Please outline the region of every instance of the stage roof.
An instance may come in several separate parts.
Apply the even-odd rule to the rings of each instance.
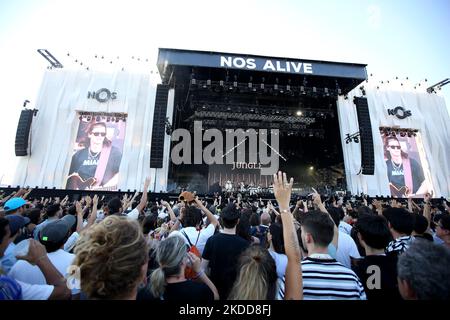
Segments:
[[[175,81],[182,82],[193,77],[205,80],[219,80],[229,76],[230,81],[236,80],[240,82],[247,82],[250,78],[255,83],[264,82],[268,84],[278,82],[283,85],[289,82],[293,85],[302,85],[333,88],[339,87],[344,94],[351,90],[367,78],[366,64],[347,63],[275,57],[260,56],[244,54],[160,48],[157,64],[163,83],[173,84]]]

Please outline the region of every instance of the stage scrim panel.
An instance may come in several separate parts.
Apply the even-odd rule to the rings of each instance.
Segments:
[[[87,116],[80,116],[80,118],[76,140],[73,144],[73,153],[71,156],[71,162],[66,185],[66,189],[76,189],[83,190],[87,189],[108,190],[117,190],[120,177],[120,165],[122,157],[126,128],[126,117],[110,113],[104,114],[94,114]]]

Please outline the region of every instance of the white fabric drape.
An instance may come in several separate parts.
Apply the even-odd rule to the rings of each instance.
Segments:
[[[359,131],[356,109],[352,99],[356,96],[361,96],[361,90],[357,87],[348,94],[348,100],[343,97],[338,97],[338,114],[348,190],[355,194],[363,192],[372,196],[379,195],[390,195],[389,185],[383,151],[383,142],[378,128],[382,126],[418,129],[419,133],[416,141],[421,140],[423,145],[422,156],[428,161],[421,163],[425,174],[430,177],[435,197],[450,197],[450,132],[449,128],[450,118],[447,111],[444,98],[438,95],[427,93],[424,89],[418,88],[414,89],[412,85],[407,82],[403,83],[399,80],[392,81],[388,84],[369,80],[363,84],[369,107],[374,145],[375,163],[375,172],[374,176],[358,174],[361,166],[361,157],[360,144],[352,143],[348,144],[344,142],[346,133],[354,133]],[[413,115],[404,119],[399,119],[395,116],[388,114],[388,109],[393,109],[397,106],[401,106],[410,111]]]

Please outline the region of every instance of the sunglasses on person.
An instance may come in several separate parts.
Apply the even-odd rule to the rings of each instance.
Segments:
[[[93,135],[97,137],[100,136],[105,137],[106,135],[106,133],[104,132],[92,132]]]
[[[388,146],[389,148],[394,149],[400,150],[401,148],[401,146],[393,145]]]

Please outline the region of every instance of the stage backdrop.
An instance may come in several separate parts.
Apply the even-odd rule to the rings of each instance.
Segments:
[[[71,154],[71,162],[66,185],[66,189],[87,189],[108,190],[112,191],[117,190],[118,184],[120,177],[119,172],[123,149],[126,127],[126,115],[110,113],[94,113],[87,115],[80,114],[79,118],[80,120],[76,140],[73,146],[73,154]]]
[[[165,190],[169,161],[164,162],[164,167],[157,172],[149,167],[150,148],[156,87],[160,80],[158,74],[144,74],[121,71],[106,73],[84,70],[73,71],[64,69],[60,70],[56,69],[45,73],[36,105],[38,112],[32,123],[30,142],[31,146],[31,154],[20,159],[16,172],[14,184],[25,186],[31,186],[65,188],[74,152],[74,142],[78,143],[80,130],[83,130],[84,122],[79,120],[80,113],[101,113],[107,116],[118,113],[126,117],[126,136],[124,123],[114,128],[120,131],[119,136],[112,140],[112,145],[121,155],[116,189],[127,190],[142,190],[144,180],[147,175],[151,177],[151,189]],[[107,130],[110,134],[112,124],[106,121]],[[173,94],[169,97],[173,99]]]
[[[414,89],[414,85],[404,80],[394,80],[382,83],[375,79],[370,79],[363,84],[369,107],[374,145],[375,161],[375,172],[373,176],[359,174],[361,166],[361,145],[353,142],[346,144],[343,139],[342,143],[348,189],[353,193],[359,193],[363,192],[372,196],[378,195],[391,196],[390,179],[393,175],[388,173],[390,168],[384,135],[380,134],[379,127],[403,128],[418,129],[417,136],[412,138],[400,138],[400,143],[404,151],[409,151],[412,167],[421,169],[423,176],[429,190],[433,190],[435,197],[450,196],[450,131],[448,127],[450,119],[443,97],[436,94],[430,94],[425,91],[426,84]],[[355,96],[360,97],[362,93],[359,86],[350,92],[347,100],[343,97],[338,97],[338,109],[341,137],[344,138],[348,134],[352,134],[359,131],[356,109],[353,99]],[[406,112],[395,112],[396,107],[403,107]],[[414,192],[419,190],[414,185]],[[423,178],[419,176],[416,180]]]

